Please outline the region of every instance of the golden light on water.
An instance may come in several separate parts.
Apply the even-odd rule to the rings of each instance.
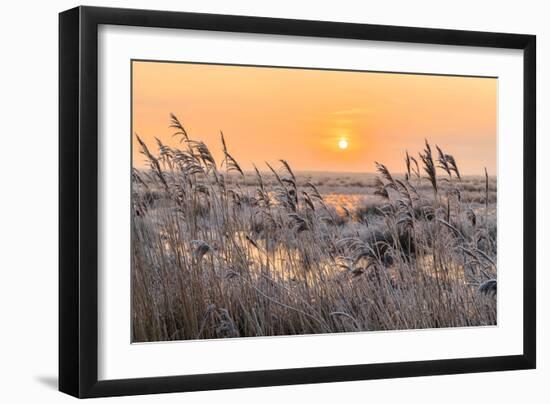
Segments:
[[[347,140],[345,139],[340,139],[338,143],[338,147],[342,150],[344,150],[348,148],[349,144]]]

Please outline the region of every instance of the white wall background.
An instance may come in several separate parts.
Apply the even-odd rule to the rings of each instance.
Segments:
[[[57,392],[57,36],[57,13],[79,4],[72,1],[42,2],[7,2],[2,8],[0,80],[0,272],[0,401],[8,403],[29,402],[51,403],[68,402],[71,398]],[[425,0],[373,2],[340,0],[336,2],[285,0],[267,2],[240,0],[136,1],[90,1],[88,5],[143,8],[327,20],[427,27],[526,33],[536,34],[538,42],[538,206],[538,370],[359,382],[118,398],[109,402],[163,403],[176,402],[202,403],[237,402],[243,403],[300,402],[331,403],[341,401],[449,403],[480,402],[548,402],[550,373],[550,322],[547,310],[550,305],[550,275],[544,270],[550,258],[547,247],[550,237],[543,229],[550,225],[549,214],[542,209],[550,203],[549,189],[545,186],[550,167],[545,164],[544,151],[550,149],[550,139],[543,135],[550,131],[550,118],[544,113],[550,109],[550,27],[546,2],[526,0],[513,2],[464,0],[457,2],[429,1]]]

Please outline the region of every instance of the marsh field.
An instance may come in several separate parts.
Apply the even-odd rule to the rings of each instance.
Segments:
[[[346,173],[293,171],[292,162],[284,160],[264,162],[245,172],[233,157],[230,138],[220,137],[219,144],[211,145],[190,137],[176,117],[172,116],[171,125],[180,142],[180,147],[168,147],[159,140],[148,144],[137,136],[139,147],[148,167],[134,168],[132,174],[132,341],[137,342],[332,333],[496,325],[497,238],[496,217],[496,179],[481,172],[479,176],[462,176],[451,150],[443,150],[428,141],[420,141],[417,154],[404,152],[402,169],[395,173],[389,171],[382,160],[375,164],[376,173]],[[223,149],[223,158],[219,161],[214,158],[210,148]]]

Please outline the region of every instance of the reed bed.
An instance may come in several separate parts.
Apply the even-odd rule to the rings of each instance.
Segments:
[[[496,224],[494,182],[487,177],[480,181],[464,181],[454,157],[425,141],[424,150],[416,157],[406,153],[404,161],[406,175],[393,175],[383,163],[376,163],[378,175],[369,186],[380,202],[354,210],[346,208],[339,210],[326,203],[324,196],[313,182],[299,181],[288,162],[266,163],[265,167],[246,174],[232,155],[224,137],[220,134],[223,161],[216,162],[206,143],[191,138],[177,118],[172,115],[171,125],[181,142],[181,149],[166,146],[158,139],[156,145],[147,145],[137,136],[141,150],[150,165],[148,169],[133,169],[132,272],[132,337],[134,342],[307,334],[496,325]],[[463,196],[474,193],[477,201]]]

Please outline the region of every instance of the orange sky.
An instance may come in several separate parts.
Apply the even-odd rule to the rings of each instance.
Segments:
[[[154,136],[170,146],[177,146],[177,140],[171,136],[174,131],[169,125],[169,112],[175,113],[193,139],[204,141],[221,163],[221,147],[219,131],[223,130],[230,152],[245,170],[251,169],[253,163],[263,168],[263,161],[274,162],[285,158],[295,170],[361,172],[374,172],[374,160],[383,163],[396,172],[404,172],[403,156],[407,148],[412,155],[421,150],[425,138],[454,156],[463,174],[482,174],[485,166],[491,175],[496,175],[497,79],[477,78],[276,68],[268,68],[177,63],[141,62],[133,61],[133,130],[155,151]],[[144,166],[134,138],[134,167]],[[345,150],[338,149],[338,143],[344,137],[350,146]]]

